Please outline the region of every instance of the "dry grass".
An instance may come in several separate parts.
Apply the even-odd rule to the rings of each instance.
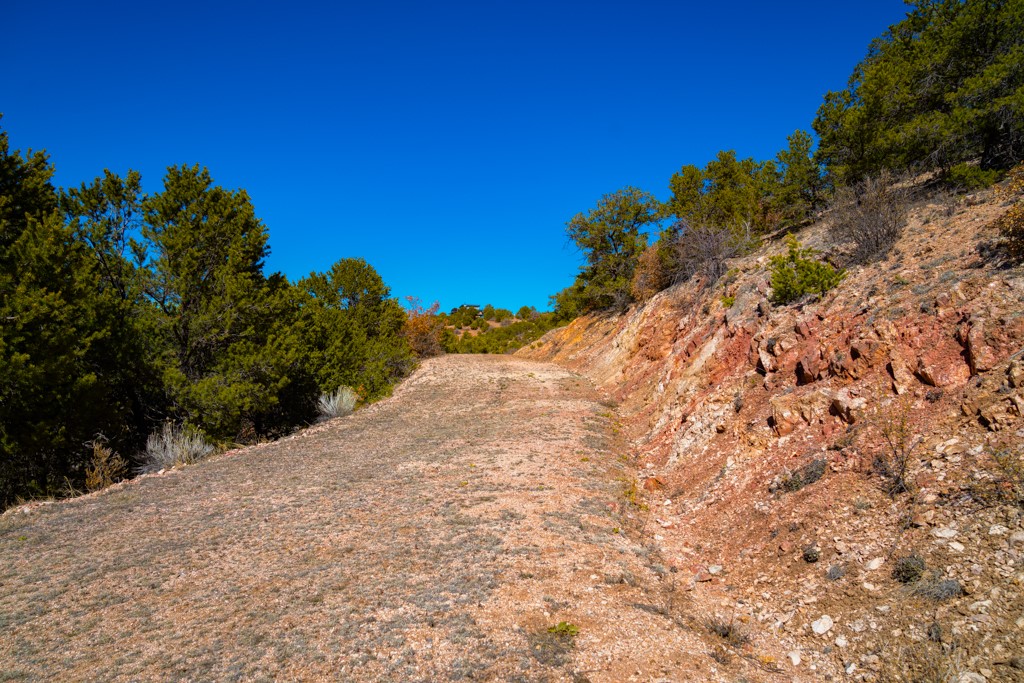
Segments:
[[[707,650],[693,635],[671,627],[670,619],[632,607],[658,586],[648,551],[614,528],[621,527],[619,478],[627,474],[607,411],[588,382],[552,366],[498,357],[449,356],[427,362],[391,399],[281,441],[206,459],[191,467],[143,477],[113,490],[0,516],[0,669],[10,679],[88,681],[179,680],[302,680],[391,681],[482,680],[532,681],[571,679],[579,669],[592,681],[625,680],[638,669],[654,673],[658,662],[675,661],[680,680],[694,675],[679,652]],[[580,627],[570,646],[548,626],[563,622]],[[631,576],[629,583],[607,584],[590,576]],[[660,632],[657,642],[633,637],[644,632]]]

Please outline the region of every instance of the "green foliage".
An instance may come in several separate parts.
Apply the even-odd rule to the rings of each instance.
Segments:
[[[962,3],[945,0],[917,0],[905,18],[873,42],[865,59],[855,68],[845,91],[828,92],[813,124],[820,140],[817,158],[840,183],[850,183],[885,168],[900,170],[918,167],[944,169],[977,159],[983,169],[1007,169],[1024,158],[1024,17],[1018,0],[968,0]]]
[[[293,287],[281,274],[263,275],[268,235],[244,191],[223,190],[198,166],[169,168],[162,191],[143,197],[139,173],[130,170],[123,178],[108,171],[91,183],[60,192],[51,185],[52,168],[45,154],[10,152],[7,133],[0,131],[0,376],[0,507],[20,497],[109,484],[128,466],[116,453],[134,454],[143,467],[157,468],[203,456],[209,449],[204,438],[245,441],[280,433],[315,418],[318,395],[342,385],[356,386],[364,400],[383,396],[412,365],[406,314],[375,271],[361,259],[342,259],[325,274],[314,273]],[[498,320],[510,313],[499,309],[493,313]]]
[[[812,150],[813,141],[810,134],[802,130],[797,130],[787,138],[788,147],[777,154],[776,163],[780,177],[772,199],[772,203],[782,222],[788,225],[799,224],[812,216],[813,212],[821,203],[826,189],[823,170],[818,162],[814,160]]]
[[[459,353],[476,353],[495,354],[510,353],[534,341],[553,328],[562,323],[554,313],[534,313],[529,318],[503,324],[498,327],[488,327],[478,335],[465,334],[460,338],[450,340],[447,351]]]
[[[986,188],[997,182],[1001,174],[999,170],[991,169],[986,170],[975,164],[967,163],[960,163],[948,169],[945,175],[945,182],[955,188],[965,191],[972,191]]]
[[[390,291],[378,273],[362,259],[341,259],[325,273],[313,273],[295,285],[300,299],[300,315],[292,334],[300,347],[305,368],[313,377],[319,392],[332,392],[340,386],[358,387],[361,395],[370,401],[386,395],[393,383],[412,366],[412,352],[402,331],[407,318],[398,301],[390,296]]]
[[[579,633],[579,627],[571,623],[562,621],[555,625],[548,628],[548,632],[562,637],[573,638]]]
[[[244,191],[230,191],[215,185],[208,171],[197,166],[169,167],[162,191],[143,201],[145,220],[142,231],[151,249],[145,293],[157,307],[157,330],[166,349],[163,365],[163,381],[177,417],[204,430],[213,438],[247,440],[253,436],[283,430],[294,417],[281,412],[281,398],[291,382],[291,371],[302,361],[294,344],[289,344],[278,324],[288,313],[288,284],[279,276],[265,278],[262,269],[267,250],[267,232]]]
[[[687,225],[707,225],[732,229],[745,224],[752,225],[758,232],[774,228],[780,220],[776,206],[780,180],[779,169],[774,161],[758,162],[751,158],[739,160],[733,150],[721,152],[702,169],[693,165],[687,165],[671,177],[669,184],[672,195],[666,204],[665,211]],[[789,153],[787,169],[791,183],[798,182],[799,172],[798,151]]]
[[[816,250],[809,247],[802,247],[798,239],[790,233],[786,238],[787,254],[772,257],[770,261],[772,295],[774,303],[787,304],[808,295],[821,295],[836,286],[845,276],[845,270],[837,270],[831,265],[816,259]]]
[[[661,204],[653,196],[636,188],[627,187],[601,198],[596,207],[585,214],[578,214],[567,223],[567,233],[579,249],[584,252],[586,262],[576,280],[572,305],[574,309],[582,311],[616,309],[624,309],[632,300],[630,288],[638,257],[647,246],[646,237],[641,231],[644,227],[657,221],[661,211]]]
[[[115,274],[103,266],[111,251],[86,219],[83,223],[65,221],[59,210],[60,196],[50,182],[53,171],[44,153],[10,152],[7,133],[0,132],[0,368],[0,506],[19,496],[54,492],[68,480],[83,485],[92,455],[91,444],[99,433],[108,435],[111,444],[121,450],[139,444],[138,425],[144,421],[143,401],[151,384],[146,368],[148,353],[138,337],[144,327],[134,312],[133,295],[124,292],[118,281],[132,278]],[[82,235],[97,237],[92,245]]]

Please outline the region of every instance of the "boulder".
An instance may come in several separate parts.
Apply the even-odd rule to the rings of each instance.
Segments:
[[[1018,360],[1014,360],[1009,365],[1007,369],[1007,381],[1010,387],[1015,388],[1020,388],[1024,387],[1024,362]]]
[[[825,390],[819,390],[801,394],[794,392],[774,396],[769,399],[771,410],[770,424],[779,436],[784,436],[792,432],[799,426],[821,421],[829,409],[832,398],[831,393]]]
[[[821,371],[821,359],[819,350],[815,350],[806,354],[797,361],[796,368],[796,373],[798,384],[810,384],[817,380]]]
[[[844,388],[836,393],[831,402],[830,407],[830,412],[839,417],[846,423],[851,424],[863,418],[867,404],[866,398],[854,396],[851,392],[849,388]]]
[[[975,375],[992,369],[998,361],[996,353],[985,341],[984,326],[983,321],[978,320],[971,324],[965,336],[967,356],[971,374]]]

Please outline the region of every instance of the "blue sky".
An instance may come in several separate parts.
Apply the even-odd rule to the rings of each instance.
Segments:
[[[266,266],[296,279],[344,257],[363,257],[381,273],[396,296],[414,295],[447,309],[464,302],[546,308],[549,295],[571,283],[582,259],[565,238],[564,223],[607,193],[632,184],[666,199],[668,178],[685,163],[703,165],[721,149],[735,149],[741,157],[772,158],[795,128],[808,129],[824,92],[842,87],[872,38],[906,15],[902,0],[860,0],[856,2],[536,2],[532,0],[459,2],[216,2],[134,3],[6,1],[5,37],[1,44],[0,111],[13,148],[48,150],[61,186],[75,185],[111,171],[141,170],[146,191],[157,191],[167,165],[201,163],[225,187],[246,189],[270,233],[271,254]]]

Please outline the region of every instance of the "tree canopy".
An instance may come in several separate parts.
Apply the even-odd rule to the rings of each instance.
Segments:
[[[818,159],[840,183],[854,182],[885,168],[896,170],[916,168],[948,170],[955,165],[977,160],[983,168],[1007,169],[1024,159],[1024,4],[1019,0],[920,0],[912,3],[906,19],[894,25],[871,43],[866,58],[855,67],[846,89],[827,93],[813,125],[820,139]]]

